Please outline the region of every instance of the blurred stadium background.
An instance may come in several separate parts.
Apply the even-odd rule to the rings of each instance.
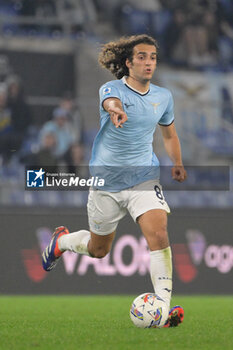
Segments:
[[[47,275],[40,267],[40,253],[47,243],[55,226],[67,225],[71,231],[87,227],[86,207],[87,193],[82,191],[25,191],[25,165],[45,166],[50,165],[54,171],[62,167],[69,171],[79,170],[83,164],[88,164],[92,142],[97,132],[99,123],[98,104],[98,89],[105,81],[113,79],[111,75],[98,66],[97,58],[101,44],[124,35],[147,33],[156,37],[160,45],[158,66],[153,82],[171,90],[175,100],[176,125],[182,144],[184,163],[191,166],[227,166],[232,172],[233,158],[233,2],[229,0],[150,0],[146,1],[96,0],[37,0],[0,0],[0,185],[1,251],[1,294],[94,293],[127,293],[136,294],[150,289],[148,251],[138,229],[127,216],[121,223],[111,255],[100,261],[68,253],[64,254],[63,261],[54,273]],[[167,200],[173,210],[169,220],[169,231],[173,249],[174,269],[174,292],[185,294],[199,293],[218,294],[232,294],[232,282],[233,250],[232,246],[233,206],[232,176],[230,180],[229,190],[216,191],[223,180],[220,176],[214,179],[212,191],[168,191],[164,188]],[[155,139],[156,152],[163,165],[169,165],[158,130]],[[62,123],[61,133],[55,135],[56,123]],[[204,176],[200,171],[197,181],[205,181]]]

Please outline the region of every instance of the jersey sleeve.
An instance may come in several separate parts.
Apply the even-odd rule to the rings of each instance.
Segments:
[[[121,99],[120,93],[118,89],[112,84],[108,83],[106,83],[100,88],[99,93],[100,100],[100,104],[102,107],[104,100],[106,100],[108,98],[117,98]]]
[[[159,121],[159,125],[165,126],[169,126],[174,120],[174,103],[173,98],[171,93],[169,91],[169,98],[167,107],[163,115],[162,116]]]

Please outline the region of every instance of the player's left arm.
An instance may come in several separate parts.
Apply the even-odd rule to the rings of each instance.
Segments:
[[[172,175],[173,179],[178,180],[176,181],[182,182],[187,178],[187,174],[185,169],[184,168],[182,160],[181,148],[179,138],[177,134],[174,122],[168,126],[164,126],[160,125],[161,130],[166,151],[169,157],[172,161],[174,165],[172,168]]]

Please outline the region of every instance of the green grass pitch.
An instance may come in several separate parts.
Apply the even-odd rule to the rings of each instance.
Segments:
[[[178,304],[183,305],[185,312],[184,323],[175,328],[155,329],[138,329],[132,323],[129,317],[129,308],[134,296],[18,296],[0,296],[0,350],[34,349],[53,350],[133,350],[161,349],[214,350],[233,349],[233,297],[227,296],[189,296],[179,296],[173,297],[172,306]]]

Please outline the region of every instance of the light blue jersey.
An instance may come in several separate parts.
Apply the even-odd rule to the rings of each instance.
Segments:
[[[157,124],[168,126],[174,121],[173,103],[173,99],[169,90],[150,84],[149,91],[143,94],[135,90],[127,84],[125,77],[120,80],[114,80],[106,83],[100,89],[100,129],[94,141],[90,165],[91,175],[101,177],[105,179],[105,186],[100,189],[112,192],[117,192],[148,180],[159,178],[159,161],[153,151],[153,137]],[[123,128],[116,128],[113,124],[110,118],[109,113],[104,110],[103,105],[104,100],[112,97],[120,99],[128,119],[123,125]]]

